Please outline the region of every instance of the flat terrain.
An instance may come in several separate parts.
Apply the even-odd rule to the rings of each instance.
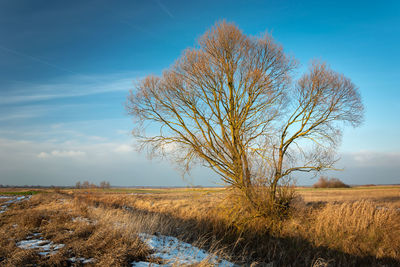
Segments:
[[[327,189],[297,188],[297,197],[290,217],[278,223],[273,223],[263,218],[249,218],[244,214],[238,214],[232,205],[234,196],[225,188],[194,188],[143,189],[131,188],[92,189],[26,189],[14,188],[0,189],[0,266],[27,266],[35,264],[42,266],[147,266],[151,263],[164,265],[217,266],[249,265],[256,266],[341,266],[400,266],[400,186],[370,186],[344,189]],[[173,248],[168,248],[168,244],[175,244]]]
[[[302,196],[303,200],[307,203],[317,202],[336,203],[343,202],[366,201],[370,201],[379,205],[389,207],[400,208],[400,186],[376,186],[364,187],[360,186],[360,187],[347,188],[339,189],[328,189],[300,188],[298,190],[299,195]]]

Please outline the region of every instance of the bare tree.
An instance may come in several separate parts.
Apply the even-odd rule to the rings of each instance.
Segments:
[[[130,92],[127,103],[128,112],[135,118],[135,127],[133,133],[152,154],[169,155],[188,170],[193,163],[200,162],[211,168],[218,173],[223,181],[240,190],[255,208],[259,208],[254,201],[254,188],[259,185],[268,185],[272,201],[276,202],[277,189],[281,180],[295,171],[319,171],[334,166],[328,152],[337,144],[338,122],[347,121],[356,126],[360,122],[362,115],[362,106],[357,89],[347,78],[330,70],[323,64],[313,63],[309,74],[304,75],[298,82],[296,86],[292,85],[292,73],[297,65],[268,34],[257,37],[246,36],[233,24],[223,22],[216,25],[199,39],[198,47],[185,50],[181,57],[159,77],[149,76],[140,81],[135,92]],[[317,147],[308,155],[302,148],[301,140],[311,140]],[[299,161],[293,160],[294,156],[307,158],[303,165],[296,165]],[[154,132],[155,126],[160,130]]]
[[[110,187],[110,183],[107,181],[102,181],[100,184],[100,188],[105,189],[109,189]]]
[[[85,181],[82,183],[82,187],[80,188],[89,189],[90,185],[89,181]]]
[[[340,140],[341,135],[340,124],[347,123],[353,126],[357,126],[361,123],[363,116],[363,107],[358,90],[350,79],[329,69],[325,64],[314,62],[310,68],[309,72],[300,79],[294,89],[290,91],[291,105],[288,109],[277,139],[273,145],[271,167],[274,171],[271,183],[272,192],[276,193],[276,187],[281,178],[287,176],[296,171],[305,172],[320,171],[334,168],[334,164],[337,160],[333,153]],[[304,149],[312,147],[309,152]]]

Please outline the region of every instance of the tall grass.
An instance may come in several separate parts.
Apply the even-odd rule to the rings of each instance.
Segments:
[[[70,257],[94,258],[96,266],[128,266],[133,261],[145,260],[161,263],[158,259],[152,258],[150,249],[137,238],[137,234],[143,232],[170,235],[203,248],[217,255],[242,265],[265,266],[309,266],[394,266],[400,264],[400,213],[395,206],[387,205],[369,200],[322,203],[306,203],[300,198],[296,199],[294,208],[288,217],[277,224],[271,225],[266,218],[258,217],[239,225],[227,212],[232,195],[225,192],[193,192],[148,194],[136,195],[93,191],[88,193],[78,192],[67,194],[54,193],[33,195],[30,201],[15,204],[6,212],[0,215],[0,266],[22,266],[30,264],[45,265],[66,265]],[[48,257],[41,257],[34,251],[17,248],[15,244],[33,232],[41,232],[46,239],[66,245],[55,254]],[[206,260],[198,266],[209,266]]]
[[[399,246],[400,238],[399,231],[400,214],[395,207],[385,207],[380,209],[374,201],[360,201],[313,205],[309,205],[298,199],[293,212],[290,217],[273,227],[265,218],[255,218],[238,227],[226,212],[226,203],[227,199],[225,194],[185,195],[149,195],[127,196],[98,194],[90,196],[91,199],[117,207],[127,206],[132,208],[135,212],[140,211],[160,215],[164,220],[168,220],[169,227],[163,227],[163,233],[178,236],[182,239],[191,242],[202,240],[201,244],[207,249],[219,249],[221,253],[239,263],[263,262],[265,263],[274,262],[280,266],[312,266],[316,261],[330,263],[328,265],[356,266],[362,264],[374,265],[400,263]]]
[[[337,204],[329,204],[314,213],[311,231],[308,234],[310,239],[312,239],[317,246],[325,245],[354,255],[363,256],[373,255],[376,259],[388,257],[395,259],[400,260],[400,220],[399,211],[393,208],[379,207],[374,203],[370,201],[361,201]]]

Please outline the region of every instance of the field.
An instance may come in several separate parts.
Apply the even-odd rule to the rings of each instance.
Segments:
[[[99,189],[39,189],[0,189],[0,207],[0,266],[128,266],[154,266],[170,264],[170,266],[315,266],[400,266],[400,186],[370,186],[345,189],[322,189],[298,188],[295,208],[289,218],[277,224],[261,218],[236,218],[232,218],[232,197],[225,188],[129,189],[125,188]]]

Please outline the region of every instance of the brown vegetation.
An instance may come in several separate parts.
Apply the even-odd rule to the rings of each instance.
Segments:
[[[89,183],[89,181],[85,181],[81,183],[82,182],[78,181],[75,186],[76,189],[92,189],[96,188],[109,189],[111,187],[109,182],[107,181],[101,181],[98,187],[95,183]]]
[[[322,203],[332,203],[353,202],[362,200],[366,200],[370,201],[374,203],[378,206],[396,208],[400,209],[400,186],[353,186],[352,188],[344,189],[336,188],[338,189],[323,189],[301,188],[297,190],[298,194],[302,197],[305,202],[309,204]]]
[[[320,177],[318,181],[312,186],[315,188],[349,188],[350,186],[344,183],[340,180],[336,178],[332,178]]]
[[[312,201],[296,200],[295,208],[287,219],[274,224],[260,217],[242,223],[239,218],[231,217],[228,208],[236,208],[230,198],[230,193],[223,189],[167,190],[158,190],[156,194],[151,194],[151,189],[145,194],[112,193],[94,189],[88,193],[72,190],[61,194],[53,193],[36,195],[29,201],[14,204],[8,211],[0,215],[0,234],[2,237],[0,249],[0,264],[6,266],[25,265],[29,263],[36,263],[40,265],[65,265],[70,257],[94,258],[96,266],[128,266],[131,261],[149,259],[157,262],[157,259],[151,259],[149,251],[135,234],[143,232],[152,233],[156,232],[177,237],[240,264],[259,263],[260,267],[273,261],[276,266],[358,266],[363,265],[374,266],[387,265],[392,266],[400,263],[400,187],[389,188],[369,187],[343,190],[319,189],[300,191],[299,194]],[[54,255],[42,258],[34,251],[17,248],[15,243],[35,232],[41,232],[44,238],[67,245]],[[325,202],[323,196],[327,192],[330,202]],[[244,207],[240,212],[247,212]],[[371,197],[364,200],[362,196]],[[334,194],[338,198],[334,202]]]
[[[73,264],[68,259],[73,257],[94,258],[97,266],[126,266],[134,260],[142,260],[149,254],[148,250],[136,236],[135,224],[121,212],[117,210],[105,210],[100,208],[90,207],[73,197],[63,194],[51,193],[53,194],[42,194],[33,196],[31,200],[15,204],[6,212],[0,215],[0,266],[26,266],[35,264],[53,266],[64,266]],[[16,246],[17,242],[25,239],[34,233],[41,233],[43,238],[59,244],[66,244],[56,254],[43,257],[39,256],[38,251],[21,249]],[[121,220],[123,221],[124,228],[114,226]]]

